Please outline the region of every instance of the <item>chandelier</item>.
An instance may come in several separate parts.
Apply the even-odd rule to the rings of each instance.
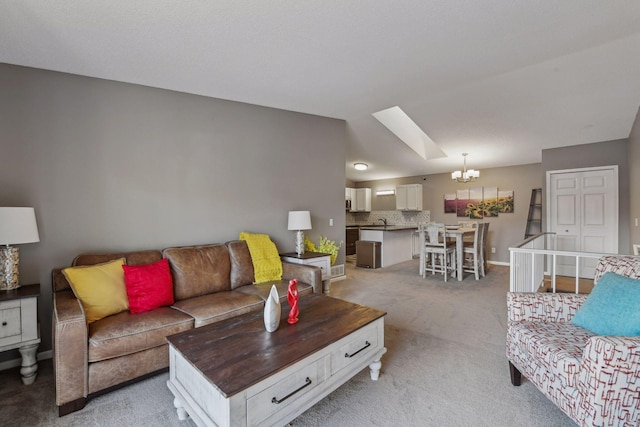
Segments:
[[[462,183],[466,183],[471,181],[475,181],[479,176],[480,172],[476,170],[472,169],[466,170],[466,157],[469,153],[462,153],[462,154],[464,160],[464,164],[463,171],[458,170],[451,173],[452,180]]]

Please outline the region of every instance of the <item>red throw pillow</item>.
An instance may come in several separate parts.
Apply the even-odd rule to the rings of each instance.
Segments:
[[[129,309],[131,313],[138,313],[148,311],[163,306],[168,306],[174,303],[172,279],[167,259],[163,259],[154,263],[134,266],[122,265],[124,272],[126,288],[129,304]]]

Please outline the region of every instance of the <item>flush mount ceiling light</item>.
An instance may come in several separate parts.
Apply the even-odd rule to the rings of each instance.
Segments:
[[[472,169],[466,170],[466,157],[469,153],[462,153],[463,159],[463,171],[458,170],[451,173],[452,180],[462,183],[466,183],[471,181],[475,181],[479,176],[479,171]]]
[[[363,163],[354,163],[354,168],[357,170],[362,171],[367,170],[368,166],[367,164]]]
[[[425,160],[441,158],[447,156],[425,132],[399,107],[395,106],[378,112],[372,113],[372,115],[407,145]]]

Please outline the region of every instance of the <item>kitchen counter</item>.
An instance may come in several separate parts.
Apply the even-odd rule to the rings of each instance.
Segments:
[[[381,225],[374,225],[372,226],[359,226],[360,230],[369,230],[392,231],[398,231],[413,230],[417,230],[417,225],[411,225],[413,226],[405,225],[389,225],[385,226]]]
[[[380,225],[374,226],[360,226],[360,240],[381,242],[381,267],[388,267],[388,266],[413,259],[413,234],[418,226],[408,226],[390,225],[386,226]]]

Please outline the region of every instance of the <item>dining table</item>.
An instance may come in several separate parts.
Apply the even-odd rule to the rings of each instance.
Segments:
[[[475,228],[470,227],[452,226],[445,226],[443,231],[446,238],[455,238],[456,244],[456,276],[458,281],[463,281],[463,267],[464,257],[463,253],[464,243],[464,236],[469,235],[473,235],[475,232]],[[419,240],[421,245],[420,256],[420,275],[425,266],[425,232],[421,227],[419,230]]]

